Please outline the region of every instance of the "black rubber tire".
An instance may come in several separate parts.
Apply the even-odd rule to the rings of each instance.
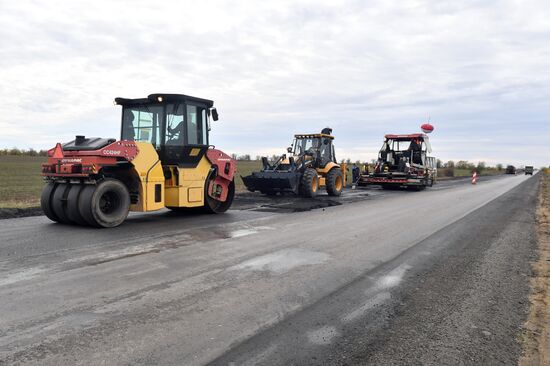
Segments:
[[[73,184],[70,188],[69,192],[67,196],[66,210],[65,211],[68,218],[75,223],[80,225],[84,225],[84,226],[88,225],[87,221],[81,216],[79,209],[79,198],[81,191],[86,187],[80,184]]]
[[[41,206],[42,210],[47,217],[52,221],[59,222],[59,218],[57,216],[54,212],[51,204],[52,196],[58,186],[52,182],[48,182],[44,187],[42,191],[41,198]]]
[[[130,196],[128,190],[124,184],[116,179],[105,179],[98,184],[84,187],[80,193],[78,204],[79,211],[84,220],[90,225],[96,227],[102,227],[106,228],[119,226],[126,218],[128,214],[130,205]]]
[[[71,187],[70,185],[66,184],[59,184],[53,193],[51,200],[51,206],[55,214],[58,218],[58,222],[62,223],[69,224],[73,223],[67,215],[66,210],[67,196]]]
[[[342,192],[343,188],[343,175],[341,169],[335,167],[328,172],[325,177],[326,186],[326,190],[329,196],[340,196]]]
[[[214,179],[212,175],[205,181],[205,189],[204,193],[205,197],[204,202],[205,200],[205,204],[203,207],[204,212],[208,213],[217,214],[223,213],[227,211],[230,207],[234,199],[235,193],[235,187],[234,180],[229,183],[229,189],[226,201],[221,202],[212,198],[208,195],[208,189],[210,181]]]
[[[311,168],[307,168],[303,174],[300,181],[300,188],[302,195],[309,198],[313,198],[317,195],[319,188],[319,182],[318,175],[316,170]]]
[[[269,196],[276,196],[277,194],[277,192],[272,190],[267,190],[265,191],[261,191],[261,193],[266,195]]]
[[[78,201],[78,209],[81,216],[85,221],[89,225],[96,226],[96,222],[95,222],[91,213],[91,201],[97,185],[85,185],[81,190]]]

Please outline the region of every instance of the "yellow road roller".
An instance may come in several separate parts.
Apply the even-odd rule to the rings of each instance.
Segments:
[[[47,217],[59,223],[85,225],[96,227],[114,227],[123,223],[130,211],[143,212],[159,210],[165,207],[174,210],[192,209],[214,213],[223,213],[231,206],[235,192],[234,176],[236,169],[236,161],[226,154],[210,145],[209,136],[211,120],[218,121],[218,114],[213,101],[181,94],[152,94],[147,97],[138,99],[116,98],[114,104],[122,106],[121,136],[119,140],[114,139],[79,136],[67,143],[57,143],[55,147],[48,151],[48,162],[42,165],[42,174],[46,182],[41,195],[41,207]]]

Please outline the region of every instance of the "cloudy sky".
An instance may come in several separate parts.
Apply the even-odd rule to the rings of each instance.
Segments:
[[[182,93],[215,100],[221,119],[213,125],[211,142],[228,153],[259,155],[283,152],[294,132],[315,132],[328,125],[334,129],[338,158],[368,160],[375,158],[385,133],[414,133],[429,117],[436,130],[431,137],[434,155],[443,160],[485,161],[489,163],[549,165],[550,157],[550,1],[540,0],[327,1],[323,0],[292,1],[54,1],[0,0],[0,147],[49,148],[76,135],[119,137],[119,107],[113,106],[113,97],[141,97],[158,92]]]

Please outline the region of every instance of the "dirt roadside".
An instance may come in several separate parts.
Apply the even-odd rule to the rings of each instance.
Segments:
[[[520,338],[523,349],[523,354],[519,362],[519,366],[550,365],[550,174],[540,173],[544,175],[541,180],[541,185],[539,193],[539,206],[537,212],[537,224],[538,228],[537,232],[538,242],[538,259],[533,265],[533,277],[530,282],[531,287],[529,316],[524,326],[524,330]]]

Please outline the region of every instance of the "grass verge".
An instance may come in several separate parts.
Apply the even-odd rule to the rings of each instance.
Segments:
[[[531,290],[530,299],[530,310],[528,318],[524,326],[524,331],[521,337],[523,349],[523,353],[519,363],[520,366],[543,365],[550,365],[550,174],[546,173],[541,173],[542,175],[539,197],[539,205],[537,215],[538,259],[533,265],[534,276],[530,281]]]
[[[46,157],[18,156],[11,156],[0,156],[0,208],[23,208],[39,206],[40,194],[43,185],[43,181],[41,175],[41,164],[46,161]]]

